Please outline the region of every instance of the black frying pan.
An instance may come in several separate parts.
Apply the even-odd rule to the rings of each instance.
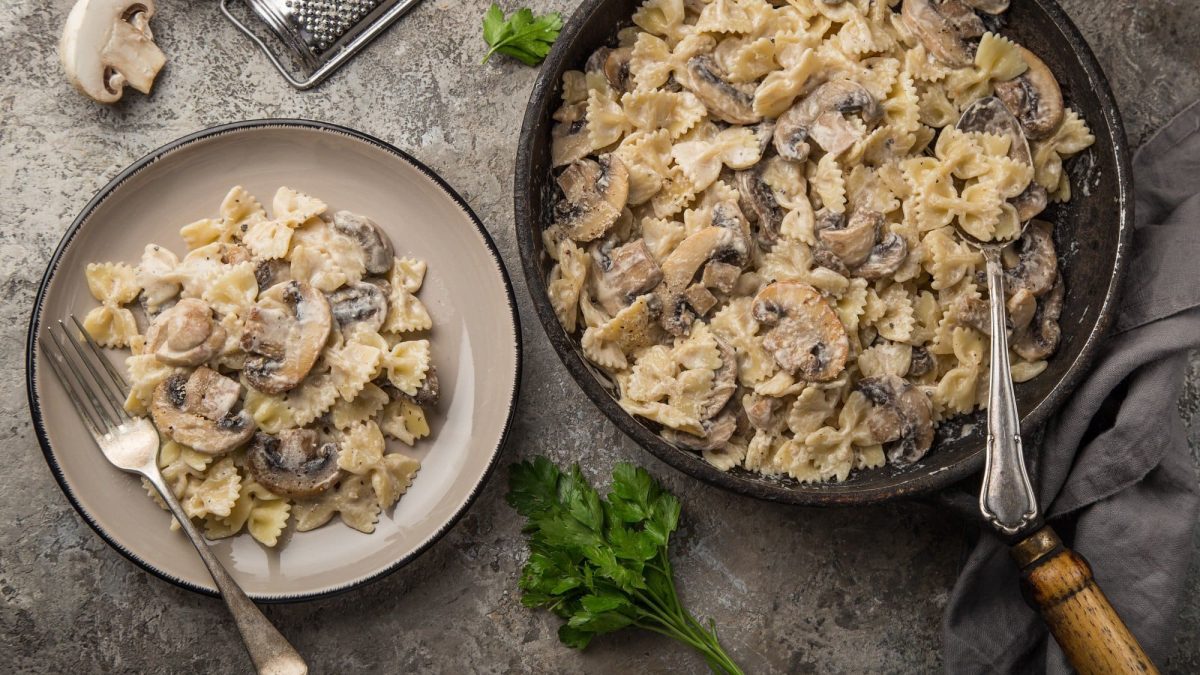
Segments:
[[[581,68],[589,55],[600,46],[615,45],[617,31],[631,24],[630,18],[641,0],[585,0],[571,17],[546,60],[533,89],[523,123],[516,161],[515,202],[517,237],[526,279],[541,321],[560,358],[591,400],[622,430],[664,462],[706,482],[763,499],[807,505],[847,505],[871,503],[936,491],[982,469],[985,425],[981,412],[942,426],[934,447],[923,461],[904,469],[890,466],[857,472],[844,482],[812,485],[735,470],[723,473],[691,451],[668,444],[655,432],[654,425],[627,414],[615,401],[611,380],[582,357],[577,338],[567,334],[558,322],[545,292],[550,262],[539,233],[550,224],[555,191],[550,159],[551,115],[560,103],[562,73]],[[1068,164],[1075,196],[1069,204],[1051,207],[1042,217],[1056,224],[1055,235],[1067,296],[1061,320],[1062,342],[1043,375],[1015,388],[1025,431],[1040,426],[1078,384],[1108,328],[1119,286],[1133,214],[1130,162],[1122,124],[1109,84],[1080,32],[1053,0],[1016,0],[1002,21],[1001,32],[1039,55],[1058,77],[1068,104],[1084,117],[1097,139],[1094,146]]]

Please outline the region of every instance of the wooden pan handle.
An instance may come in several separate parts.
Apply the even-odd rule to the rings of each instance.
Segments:
[[[1119,616],[1095,581],[1090,566],[1082,556],[1065,547],[1054,531],[1049,526],[1045,526],[1012,547],[1012,554],[1021,567],[1022,587],[1026,598],[1042,615],[1054,637],[1075,669],[1082,675],[1159,672]]]

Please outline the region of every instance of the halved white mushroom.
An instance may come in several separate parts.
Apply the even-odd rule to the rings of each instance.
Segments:
[[[898,466],[906,466],[920,460],[929,450],[935,437],[932,421],[932,406],[929,399],[922,391],[896,375],[882,375],[861,379],[855,387],[874,405],[867,418],[868,425],[877,442],[887,444],[886,452],[889,462]]]
[[[1061,339],[1061,330],[1059,324],[1064,298],[1064,286],[1060,278],[1050,292],[1038,300],[1036,311],[1028,328],[1013,344],[1013,350],[1027,361],[1036,361],[1048,358],[1056,351]]]
[[[255,431],[256,423],[247,411],[238,409],[238,402],[243,387],[237,382],[203,366],[188,375],[183,373],[173,374],[156,387],[150,408],[153,420],[160,433],[169,439],[203,453],[214,455],[225,453],[244,444]]]
[[[361,281],[348,284],[327,295],[332,316],[341,329],[345,330],[352,326],[361,324],[376,332],[382,327],[388,312],[388,299],[387,282],[381,281],[376,283]]]
[[[1022,47],[1018,48],[1029,68],[1024,73],[1011,81],[996,83],[995,88],[996,95],[1020,122],[1029,139],[1041,140],[1049,137],[1058,129],[1064,119],[1065,111],[1063,96],[1057,80],[1050,68],[1034,53]]]
[[[248,314],[241,346],[250,355],[246,360],[243,372],[250,385],[262,392],[275,394],[290,390],[299,384],[309,372],[319,356],[331,329],[332,319],[329,302],[319,291],[304,282],[290,281],[275,285],[259,295],[258,301]]]
[[[628,169],[617,155],[610,153],[601,156],[598,161],[583,159],[571,163],[556,179],[565,197],[554,206],[555,225],[559,226],[569,238],[582,242],[592,241],[602,236],[618,221],[627,202],[629,187]]]
[[[154,42],[149,23],[155,12],[155,0],[79,0],[72,9],[65,24],[59,46],[60,59],[70,82],[80,92],[101,103],[114,103],[122,97],[126,83],[144,94],[150,94],[155,77],[166,61],[166,57]]]
[[[883,111],[875,97],[862,85],[847,79],[835,79],[823,84],[802,100],[796,103],[778,118],[774,132],[774,145],[780,156],[791,160],[806,161],[811,151],[810,140],[827,152],[836,156],[847,150],[864,136],[862,127],[852,124],[845,116],[849,114],[859,114],[868,129],[882,119]]]
[[[680,243],[662,263],[661,268],[663,277],[655,292],[662,309],[660,320],[663,327],[674,336],[688,334],[697,312],[688,304],[685,294],[696,276],[710,260],[740,266],[744,265],[748,257],[748,249],[745,236],[732,212],[738,207],[731,202],[719,204],[721,217],[714,206],[714,225],[703,228]],[[728,223],[733,221],[732,226],[723,226],[717,223]]]
[[[1024,289],[1036,296],[1042,296],[1051,290],[1058,278],[1057,255],[1051,232],[1053,227],[1050,223],[1035,220],[1031,222],[1022,236],[1014,244],[1018,257],[1018,262],[1013,268],[1006,270],[1006,292],[1010,295]]]
[[[338,461],[339,448],[336,443],[329,441],[322,442],[317,432],[312,429],[288,429],[280,432],[278,436],[271,436],[261,432],[254,435],[254,440],[246,454],[245,465],[254,480],[276,495],[297,498],[313,497],[326,491],[336,483],[340,476]]]
[[[225,344],[226,331],[214,317],[208,303],[195,298],[183,298],[170,308],[159,314],[152,323],[146,333],[146,350],[155,354],[157,361],[174,366],[196,366],[213,358]]]
[[[333,217],[332,229],[337,232],[350,238],[358,244],[364,253],[364,260],[367,273],[375,275],[383,275],[391,270],[394,259],[394,250],[391,240],[378,224],[364,216],[343,210],[335,213]]]
[[[615,246],[616,240],[607,239],[592,245],[590,249],[594,274],[590,275],[596,299],[610,315],[614,315],[622,308],[629,305],[634,299],[654,289],[662,280],[662,270],[648,248],[644,239],[640,238],[620,246]]]
[[[754,124],[762,120],[762,116],[755,111],[753,106],[754,96],[754,88],[740,86],[726,80],[712,57],[707,55],[692,57],[687,63],[686,76],[681,80],[681,84],[694,93],[705,105],[710,115],[731,124],[743,125]]]
[[[986,29],[980,17],[968,6],[960,0],[904,0],[901,17],[904,24],[921,42],[931,54],[944,63],[954,67],[965,67],[973,65],[978,38],[983,36]]]
[[[819,382],[833,380],[844,370],[849,353],[849,341],[845,328],[832,308],[816,289],[809,285],[797,282],[774,282],[765,287],[755,296],[752,307],[754,317],[767,326],[772,326],[764,338],[764,347],[771,353],[781,368],[806,380]]]

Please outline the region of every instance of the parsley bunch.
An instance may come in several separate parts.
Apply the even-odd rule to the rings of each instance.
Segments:
[[[525,530],[531,552],[519,582],[524,606],[545,608],[567,620],[558,631],[561,642],[583,650],[595,636],[633,626],[668,636],[696,649],[714,672],[740,675],[742,671],[721,648],[713,622],[706,628],[680,605],[668,552],[670,536],[679,526],[680,501],[664,490],[645,470],[623,462],[615,467],[609,494],[606,500],[584,479],[577,464],[565,473],[543,456],[511,466],[508,503],[528,520]]]
[[[551,45],[557,38],[562,27],[562,18],[557,12],[535,17],[532,11],[527,8],[520,9],[507,19],[499,6],[493,2],[483,17],[483,38],[490,48],[481,63],[486,63],[493,53],[499,52],[517,59],[529,66],[534,66],[540,63],[548,53]]]

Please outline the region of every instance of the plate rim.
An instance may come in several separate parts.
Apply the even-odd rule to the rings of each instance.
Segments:
[[[206,596],[217,597],[219,591],[180,578],[135,554],[117,542],[79,501],[67,480],[47,435],[37,387],[36,342],[42,323],[42,311],[50,285],[66,250],[97,208],[108,199],[117,188],[167,155],[200,141],[231,133],[257,129],[299,129],[342,135],[385,151],[418,171],[440,188],[465,214],[477,230],[494,261],[503,282],[508,312],[513,325],[514,375],[504,425],[485,469],[460,506],[434,533],[410,552],[377,571],[341,584],[301,593],[247,593],[256,602],[274,604],[310,601],[329,597],[357,589],[384,578],[417,559],[450,531],[474,504],[493,474],[511,433],[519,400],[523,367],[522,328],[512,280],[494,239],[465,199],[437,173],[408,153],[370,134],[330,122],[300,118],[259,118],[215,125],[179,137],[152,150],[131,163],[96,192],[68,227],[47,263],[33,303],[25,341],[25,372],[26,396],[35,434],[44,457],[58,486],[76,512],[105,543],[142,569],[175,586]]]

